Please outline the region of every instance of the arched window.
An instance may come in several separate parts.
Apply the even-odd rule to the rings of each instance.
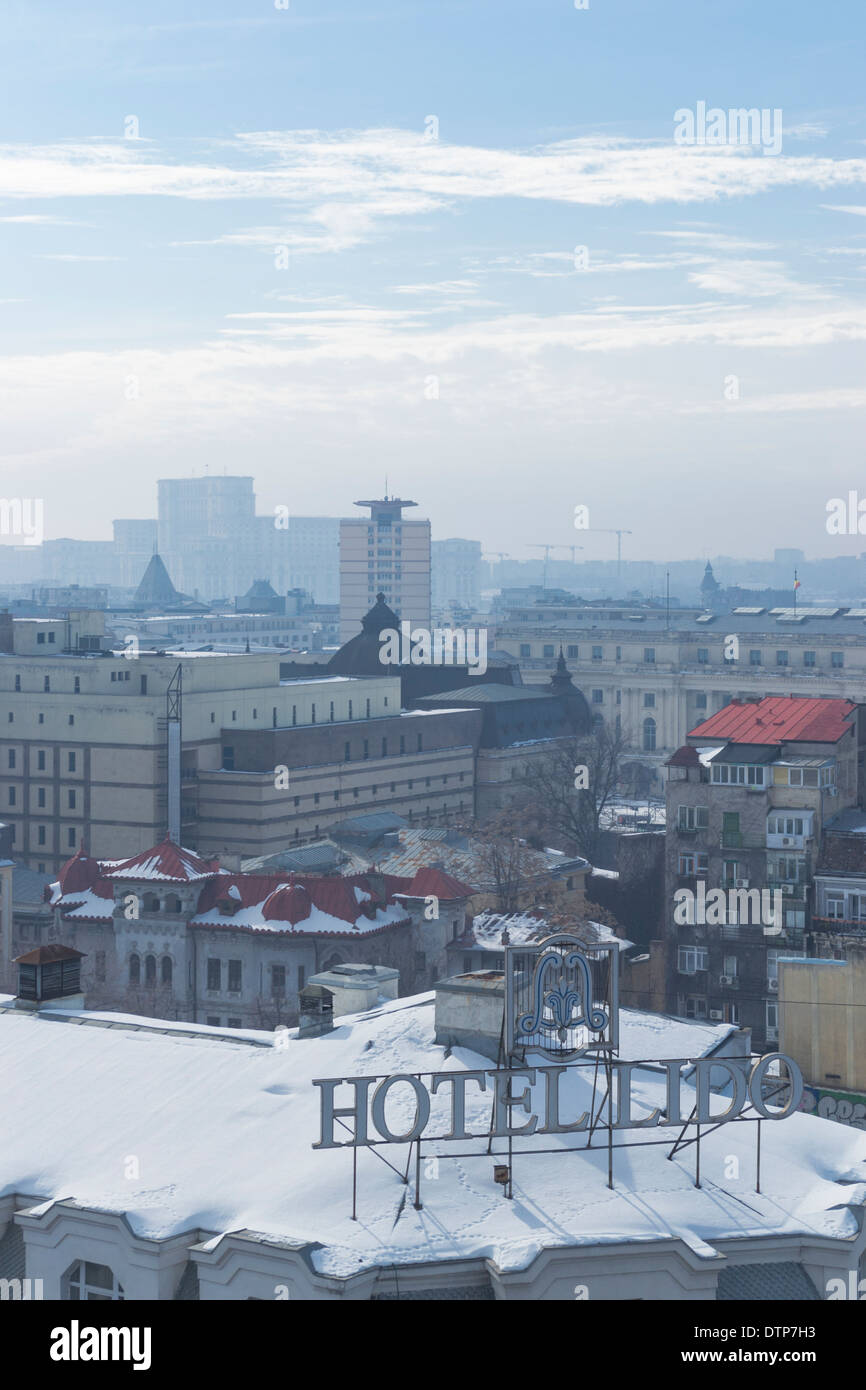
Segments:
[[[143,904],[145,912],[151,914],[159,912],[160,905],[158,896],[153,893],[145,893],[143,899]]]
[[[145,957],[145,982],[146,986],[155,986],[156,982],[156,959],[154,955],[149,955]]]
[[[165,910],[170,913],[180,913],[182,908],[181,900],[179,896],[175,895],[170,895],[165,901]]]
[[[139,985],[141,973],[141,964],[139,955],[133,953],[129,959],[129,985],[134,986]]]
[[[113,1272],[108,1266],[84,1261],[78,1261],[70,1267],[62,1281],[62,1299],[69,1301],[125,1301],[124,1291]]]
[[[656,722],[653,718],[649,717],[643,721],[643,751],[648,752],[653,752],[656,748]]]
[[[173,966],[172,959],[168,956],[163,956],[161,963],[161,981],[163,986],[171,986],[172,982]]]

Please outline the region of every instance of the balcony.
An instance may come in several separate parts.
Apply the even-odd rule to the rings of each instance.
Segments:
[[[766,837],[762,835],[747,834],[739,831],[726,831],[722,830],[719,842],[721,848],[736,849],[749,849],[766,850]]]

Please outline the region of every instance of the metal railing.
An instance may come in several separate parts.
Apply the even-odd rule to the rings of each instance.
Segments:
[[[767,848],[765,835],[748,834],[740,831],[721,830],[719,842],[721,848],[763,849]]]

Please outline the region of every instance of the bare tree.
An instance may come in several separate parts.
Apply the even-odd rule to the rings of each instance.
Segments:
[[[626,742],[624,733],[600,723],[591,733],[557,741],[546,758],[539,760],[526,776],[526,783],[532,790],[535,809],[542,815],[549,831],[558,835],[578,852],[591,861],[596,859],[601,838],[604,813],[617,794]]]
[[[537,814],[531,807],[505,809],[482,824],[463,822],[459,829],[469,837],[477,866],[477,888],[494,896],[493,910],[506,913],[517,911],[530,905],[539,906],[557,903],[563,894],[562,886],[553,878],[543,853],[530,842],[527,834],[537,828]]]

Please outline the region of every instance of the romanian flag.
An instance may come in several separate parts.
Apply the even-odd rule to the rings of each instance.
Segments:
[[[796,577],[793,586],[795,592],[801,586],[801,582]]]

